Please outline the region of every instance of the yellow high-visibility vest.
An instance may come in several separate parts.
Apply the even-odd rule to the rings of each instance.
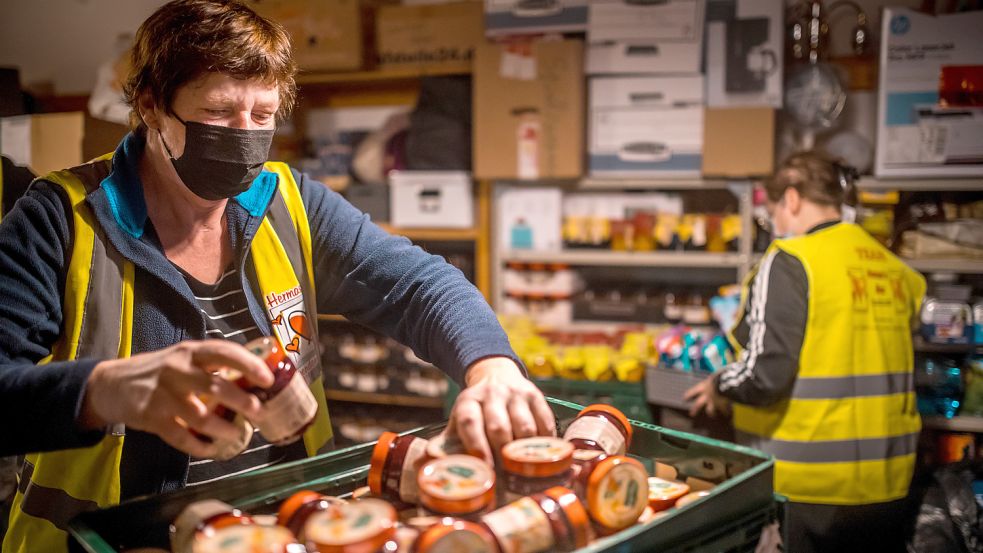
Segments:
[[[64,332],[42,363],[83,358],[123,358],[131,356],[135,267],[110,245],[86,201],[86,195],[97,188],[111,170],[112,153],[79,167],[50,174],[43,178],[63,188],[72,207],[74,232],[73,245],[63,299]],[[249,247],[264,305],[278,339],[307,379],[318,403],[318,416],[303,436],[307,453],[312,456],[328,446],[332,435],[320,369],[315,286],[313,278],[311,236],[306,212],[297,184],[288,166],[270,161],[264,168],[275,175],[279,183],[270,207]],[[120,501],[120,463],[125,435],[120,426],[92,447],[27,455],[11,510],[9,528],[3,543],[3,552],[58,552],[67,550],[66,524],[79,512],[114,505]],[[289,322],[303,316],[312,334],[302,343]],[[90,294],[90,283],[97,283],[98,294]]]
[[[796,502],[845,505],[879,503],[902,498],[907,494],[914,467],[917,440],[921,425],[916,408],[913,378],[912,321],[917,314],[925,292],[925,280],[855,224],[840,223],[807,235],[775,241],[769,251],[783,251],[801,261],[808,279],[808,318],[799,360],[798,375],[790,398],[768,407],[757,407],[735,404],[733,421],[740,442],[775,455],[775,490]]]

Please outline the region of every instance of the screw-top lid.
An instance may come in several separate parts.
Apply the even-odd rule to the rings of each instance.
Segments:
[[[398,435],[392,432],[383,432],[372,451],[368,476],[368,486],[371,492],[376,495],[382,495],[383,482],[385,477],[384,473],[385,465],[393,445],[398,437]]]
[[[590,541],[591,533],[590,520],[586,509],[583,504],[573,491],[565,487],[557,486],[547,490],[543,493],[552,499],[559,505],[572,529],[574,543],[577,549],[586,547]]]
[[[533,437],[513,441],[502,448],[502,462],[504,470],[512,474],[527,477],[540,478],[558,475],[568,470],[571,466],[573,458],[574,446],[569,442],[560,438],[550,437]]]
[[[690,486],[681,482],[651,476],[648,480],[648,501],[653,510],[657,512],[673,507],[680,498],[690,493]]]
[[[423,466],[418,475],[419,498],[422,505],[432,511],[443,514],[454,515],[462,515],[477,512],[491,505],[495,498],[495,474],[492,468],[482,460],[468,455],[451,455],[444,458],[432,460]]]
[[[607,529],[620,530],[633,525],[638,519],[648,504],[648,473],[642,464],[636,460],[623,456],[611,456],[600,461],[589,476],[586,492],[587,505],[591,516],[596,522]]]

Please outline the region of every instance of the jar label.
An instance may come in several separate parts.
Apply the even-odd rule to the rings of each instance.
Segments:
[[[448,500],[465,500],[480,496],[488,491],[494,484],[494,474],[490,466],[478,458],[465,455],[453,455],[430,462],[423,471],[419,478],[419,485],[431,496]]]
[[[613,529],[619,529],[627,527],[635,523],[648,504],[648,489],[647,474],[643,468],[633,464],[621,464],[612,468],[597,484],[597,501],[589,502],[593,516],[604,525]]]
[[[320,545],[350,545],[368,541],[393,528],[395,523],[396,513],[392,506],[382,500],[374,499],[362,499],[312,514],[304,527],[305,539]]]
[[[525,497],[487,515],[482,520],[491,530],[498,540],[503,549],[503,553],[532,553],[549,550],[554,546],[554,539],[550,522],[535,500]]]
[[[220,439],[214,440],[212,443],[214,454],[210,456],[216,460],[222,461],[231,459],[244,451],[252,439],[254,432],[253,426],[240,414],[235,414],[231,421],[238,431],[238,435],[233,440]]]
[[[608,455],[624,455],[626,450],[624,437],[616,426],[604,417],[587,415],[577,417],[570,425],[564,434],[564,439],[568,440],[579,439],[595,441]]]
[[[411,504],[416,504],[418,501],[418,484],[417,480],[419,470],[426,456],[428,441],[417,438],[413,438],[404,458],[399,485],[399,496],[402,501]]]
[[[246,525],[237,525],[222,528],[214,532],[199,534],[192,547],[191,553],[235,553],[243,551],[281,551],[296,541],[290,531],[285,528],[276,526]]]
[[[573,451],[573,445],[563,439],[548,437],[536,437],[517,440],[509,443],[503,450],[503,455],[520,462],[550,462],[569,458]]]
[[[317,403],[304,378],[297,371],[290,380],[289,384],[273,397],[264,402],[262,419],[258,421],[261,435],[271,443],[277,444],[296,436],[299,430],[312,420],[317,411]]]

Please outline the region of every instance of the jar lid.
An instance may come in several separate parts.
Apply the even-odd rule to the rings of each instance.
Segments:
[[[642,464],[636,460],[625,456],[611,456],[600,461],[589,476],[586,493],[588,508],[593,519],[603,527],[613,530],[620,530],[635,524],[648,504],[648,473]]]
[[[418,475],[419,498],[422,505],[432,511],[444,514],[470,514],[481,510],[494,503],[495,493],[495,474],[492,468],[482,460],[468,455],[450,455],[444,458],[432,460],[423,466]]]
[[[233,526],[220,529],[213,533],[201,536],[196,540],[192,549],[193,553],[234,553],[242,551],[303,551],[302,546],[297,541],[295,537],[288,529],[278,526],[247,525],[249,526]]]
[[[181,512],[170,527],[170,540],[173,551],[186,551],[190,550],[191,541],[202,523],[219,515],[226,513],[236,516],[242,516],[240,512],[227,503],[212,499],[208,499],[189,504]]]
[[[590,540],[590,520],[587,512],[583,504],[573,491],[565,487],[557,486],[547,490],[543,493],[552,499],[559,505],[563,512],[573,531],[574,543],[577,549],[587,546]]]
[[[322,495],[316,492],[309,490],[303,490],[294,494],[282,503],[278,511],[277,524],[285,527],[289,526],[291,519],[301,507],[310,502],[320,500]]]
[[[422,533],[415,544],[415,553],[457,553],[461,552],[478,553],[498,553],[499,549],[494,536],[483,526],[472,522],[446,517],[440,523],[431,527]]]
[[[650,506],[657,512],[673,507],[680,498],[690,493],[690,486],[681,482],[651,476],[648,480],[648,501]]]
[[[683,496],[676,501],[675,506],[681,508],[687,505],[697,501],[705,497],[710,495],[711,491],[700,491],[698,492],[693,492]]]
[[[317,546],[318,551],[325,553],[349,553],[375,551],[380,549],[395,536],[397,514],[394,508],[385,501],[377,499],[362,499],[341,505],[336,509],[317,512],[309,518],[305,528],[305,539]]]
[[[368,476],[368,486],[370,491],[376,495],[382,495],[385,465],[393,445],[398,437],[396,433],[386,431],[382,433],[372,451]]]
[[[530,477],[548,477],[560,474],[568,470],[571,466],[573,458],[574,446],[569,442],[560,438],[550,437],[533,437],[513,441],[502,448],[502,458],[504,470],[515,475]]]
[[[581,416],[590,412],[601,412],[606,413],[616,418],[623,426],[627,435],[626,441],[630,443],[633,433],[633,428],[626,416],[618,409],[612,406],[604,404],[593,404],[584,407],[578,415]]]

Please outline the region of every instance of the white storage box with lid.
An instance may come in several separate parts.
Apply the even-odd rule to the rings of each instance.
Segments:
[[[703,123],[703,89],[704,81],[702,76],[650,77],[592,78],[590,84],[589,168],[592,175],[611,176],[699,177],[702,165]]]
[[[582,32],[587,28],[588,10],[588,0],[485,0],[485,35],[490,36],[533,34],[553,32]]]
[[[427,227],[432,228],[469,228],[474,226],[474,215],[473,186],[469,173],[454,171],[392,171],[390,175],[390,221],[393,226],[399,228]]]

